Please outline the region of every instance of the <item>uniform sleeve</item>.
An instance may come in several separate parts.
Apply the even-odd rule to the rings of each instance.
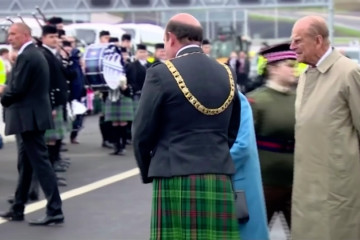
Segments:
[[[347,92],[348,102],[351,114],[353,124],[357,131],[360,136],[360,68],[356,68],[349,74],[348,81]]]
[[[135,157],[142,176],[143,183],[149,183],[153,180],[147,176],[151,159],[151,151],[153,151],[156,145],[158,139],[157,135],[159,127],[161,106],[163,96],[159,77],[155,69],[152,68],[148,70],[144,84],[138,108],[133,123],[133,142]]]
[[[256,102],[256,98],[252,96],[248,96],[247,98],[249,103],[250,103],[251,109],[252,111],[254,126],[256,134],[258,132],[260,127],[260,123],[261,113],[258,107]]]

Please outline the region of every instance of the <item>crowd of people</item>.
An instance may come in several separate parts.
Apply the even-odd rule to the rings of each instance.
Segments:
[[[294,240],[360,239],[360,191],[357,187],[360,183],[360,149],[359,145],[360,125],[360,67],[333,48],[329,40],[329,31],[322,17],[310,16],[299,19],[293,27],[291,41],[262,48],[259,53],[266,62],[262,75],[265,84],[255,89],[247,89],[250,64],[245,52],[233,52],[225,65],[210,56],[211,42],[203,38],[203,31],[200,22],[189,14],[181,13],[172,17],[166,26],[163,43],[156,44],[153,62],[149,62],[147,46],[140,43],[133,54],[130,34],[124,34],[120,40],[103,30],[100,35],[100,43],[116,45],[121,53],[126,81],[121,83],[118,88],[99,91],[102,107],[99,119],[99,126],[102,136],[102,147],[113,149],[112,155],[126,155],[126,145],[131,142],[143,183],[153,183],[153,191],[150,239],[226,239],[269,240],[269,225],[274,214],[281,212]],[[9,30],[9,41],[17,55],[7,57],[8,52],[0,50],[1,57],[11,63],[5,68],[10,80],[0,86],[1,102],[5,109],[6,134],[16,134],[18,149],[19,181],[10,210],[0,216],[15,221],[23,220],[24,204],[38,194],[32,190],[39,183],[48,201],[46,217],[30,222],[33,226],[64,222],[58,188],[65,179],[54,173],[64,171],[71,164],[60,154],[66,130],[71,125],[70,143],[78,144],[77,135],[82,126],[84,114],[77,114],[71,122],[66,109],[67,102],[75,100],[81,102],[92,89],[85,89],[84,67],[80,52],[74,45],[75,39],[64,35],[59,18],[55,22],[43,27],[42,38],[34,46],[29,28],[24,23],[14,23]],[[299,77],[295,70],[298,62],[309,65]]]
[[[114,149],[111,155],[124,155],[127,142],[131,142],[131,125],[144,81],[147,67],[163,62],[165,58],[163,42],[156,44],[153,58],[149,58],[146,44],[138,44],[134,53],[130,34],[124,34],[120,40],[111,36],[108,31],[100,31],[100,43],[106,46],[116,46],[122,57],[121,61],[124,68],[127,82],[116,90],[106,89],[93,89],[86,77],[86,63],[81,49],[77,48],[75,37],[65,35],[62,18],[52,17],[42,28],[41,39],[31,36],[31,29],[24,23],[15,23],[8,29],[8,40],[12,48],[11,52],[5,48],[0,50],[1,57],[0,62],[1,90],[2,94],[1,99],[4,109],[5,135],[15,134],[18,148],[19,182],[14,196],[9,196],[8,201],[11,205],[10,210],[1,214],[2,217],[15,221],[22,221],[25,203],[39,200],[39,188],[42,188],[49,203],[45,218],[29,222],[33,225],[46,225],[54,223],[61,223],[64,219],[61,208],[61,202],[58,191],[58,186],[67,186],[67,181],[63,173],[67,171],[71,163],[70,159],[64,156],[62,152],[67,151],[65,138],[69,136],[70,144],[80,144],[77,138],[79,132],[83,127],[83,121],[87,114],[91,114],[93,99],[88,96],[94,93],[102,99],[101,110],[99,121],[99,128],[103,138],[102,147]],[[74,101],[78,104],[84,104],[87,111],[78,114],[73,108]],[[25,91],[29,86],[37,87],[35,76],[39,82],[46,82],[41,86],[42,92],[30,89]],[[48,88],[48,95],[49,105],[44,100],[43,92]],[[35,152],[29,152],[30,140],[39,145],[31,146]],[[29,69],[38,59],[39,63],[36,68]],[[50,105],[50,115],[45,112]],[[38,106],[36,101],[44,101]],[[26,110],[29,105],[35,105]],[[54,205],[57,209],[50,209]],[[39,157],[42,161],[37,163]]]

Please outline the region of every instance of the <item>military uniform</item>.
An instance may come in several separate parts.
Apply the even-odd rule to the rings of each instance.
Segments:
[[[295,90],[288,87],[284,87],[274,82],[268,80],[265,86],[259,88],[247,94],[248,99],[252,107],[254,120],[257,144],[259,155],[266,202],[268,222],[276,211],[283,211],[288,224],[290,224],[291,202],[291,190],[293,181],[294,143],[295,111],[295,99],[296,97]],[[296,58],[295,54],[289,51],[289,44],[280,47],[274,46],[268,49],[263,53],[268,63],[273,64],[277,62]]]

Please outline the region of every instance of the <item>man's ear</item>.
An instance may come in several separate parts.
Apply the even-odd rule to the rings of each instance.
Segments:
[[[168,35],[170,46],[174,46],[176,44],[176,40],[177,40],[175,35],[173,33],[169,32],[168,31]]]
[[[317,45],[322,46],[324,41],[323,37],[321,35],[317,35],[316,37],[316,41]]]

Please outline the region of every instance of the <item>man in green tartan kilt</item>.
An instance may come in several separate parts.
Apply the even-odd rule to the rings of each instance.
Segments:
[[[68,97],[67,74],[62,62],[58,58],[57,54],[58,40],[58,35],[56,27],[51,25],[47,25],[43,27],[42,38],[42,44],[38,49],[42,52],[46,59],[50,70],[50,91],[49,93],[52,110],[52,115],[55,128],[45,132],[45,138],[48,148],[49,158],[53,166],[55,171],[65,171],[65,168],[56,164],[60,159],[61,142],[65,135],[67,130],[64,114],[66,109],[65,108]],[[64,186],[67,183],[63,182]]]
[[[124,92],[126,92],[127,86],[123,86],[122,89],[113,90],[109,90],[109,95],[105,102],[104,110],[105,122],[112,122],[112,140],[114,144],[114,152],[110,153],[112,155],[123,155],[125,152],[127,136],[127,126],[129,121],[133,121],[134,117],[133,102],[132,98],[128,96],[125,96]]]
[[[236,77],[229,68],[206,56],[202,51],[200,45],[202,41],[202,26],[192,15],[182,13],[172,17],[167,25],[164,36],[166,55],[169,60],[162,63],[155,64],[148,69],[139,104],[135,117],[133,127],[133,141],[135,156],[141,173],[142,181],[148,183],[153,182],[153,197],[150,239],[174,240],[183,239],[213,240],[240,239],[238,224],[235,213],[234,196],[231,183],[231,177],[235,170],[230,154],[230,148],[234,142],[238,131],[240,119],[240,103],[235,86]]]

